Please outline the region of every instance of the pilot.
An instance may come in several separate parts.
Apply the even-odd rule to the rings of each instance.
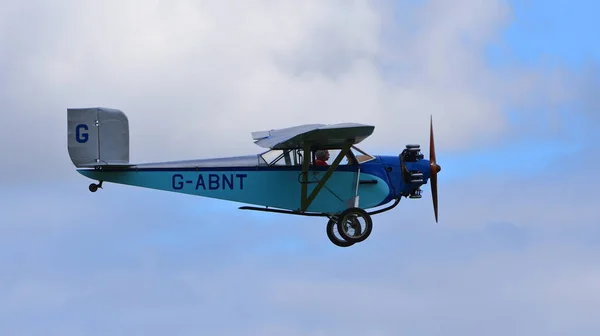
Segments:
[[[315,165],[318,166],[328,166],[328,163],[325,161],[329,160],[330,156],[328,150],[319,150],[315,152],[315,158],[316,156]]]

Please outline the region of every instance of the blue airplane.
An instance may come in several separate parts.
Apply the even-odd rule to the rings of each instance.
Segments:
[[[438,218],[437,174],[442,168],[436,163],[432,119],[430,119],[430,141],[429,160],[425,160],[419,145],[407,145],[398,156],[381,156],[368,154],[355,146],[374,133],[374,126],[352,123],[345,123],[330,125],[312,124],[251,133],[255,144],[267,150],[259,154],[233,157],[133,164],[129,162],[129,120],[121,110],[102,107],[67,109],[68,129],[68,150],[71,160],[79,173],[99,183],[89,184],[89,191],[95,192],[107,182],[207,197],[247,204],[238,209],[298,215],[328,217],[326,233],[332,243],[341,247],[351,246],[368,238],[372,230],[372,216],[390,210],[398,205],[402,197],[417,199],[422,197],[421,185],[430,182],[436,223]],[[317,153],[335,155],[332,164],[317,165]],[[370,212],[365,210],[384,207]]]

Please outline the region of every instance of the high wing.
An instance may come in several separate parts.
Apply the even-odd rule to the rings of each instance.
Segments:
[[[260,147],[274,149],[294,149],[303,148],[304,144],[308,144],[316,146],[320,148],[339,148],[345,145],[349,142],[353,145],[359,143],[371,135],[374,130],[374,126],[355,123],[342,123],[333,125],[317,124],[309,124],[267,131],[252,132],[252,136],[255,143]]]

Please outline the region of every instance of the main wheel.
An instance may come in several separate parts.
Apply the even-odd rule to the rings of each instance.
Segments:
[[[348,208],[339,215],[337,225],[338,231],[341,237],[348,242],[355,243],[362,242],[368,238],[372,231],[372,220],[370,215],[365,210],[358,208]]]
[[[89,185],[89,188],[90,192],[96,192],[98,188],[98,185],[93,183]]]
[[[335,233],[337,232],[337,220],[336,220],[332,218],[329,221],[326,229],[327,235],[331,242],[337,246],[342,247],[348,247],[353,245],[355,243],[347,241],[342,238],[338,237]]]

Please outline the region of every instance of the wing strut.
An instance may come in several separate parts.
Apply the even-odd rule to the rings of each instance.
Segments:
[[[306,144],[304,146],[304,151],[302,176],[301,203],[301,207],[300,211],[305,212],[323,187],[332,174],[337,168],[342,160],[350,150],[352,144],[351,142],[344,145],[332,164],[328,169],[324,175],[308,197],[307,198],[308,176],[308,170],[311,156],[310,153],[310,146]]]

